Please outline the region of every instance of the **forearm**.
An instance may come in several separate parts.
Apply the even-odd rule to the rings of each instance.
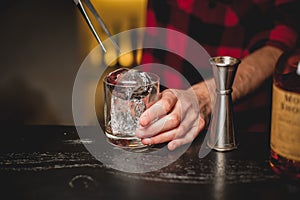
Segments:
[[[248,56],[244,58],[238,68],[234,82],[232,87],[233,91],[232,95],[233,101],[239,100],[250,93],[254,92],[267,78],[271,76],[275,68],[276,63],[278,59],[282,53],[282,50],[270,46],[266,46],[254,52]]]

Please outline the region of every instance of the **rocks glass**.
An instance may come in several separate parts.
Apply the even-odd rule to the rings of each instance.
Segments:
[[[109,142],[120,147],[131,148],[138,148],[145,147],[145,145],[141,143],[141,140],[135,136],[135,131],[139,124],[139,119],[142,113],[154,103],[157,99],[159,91],[159,77],[152,73],[147,73],[133,69],[129,70],[125,68],[121,68],[112,72],[105,77],[104,82],[104,91],[105,95],[104,108],[105,132]]]

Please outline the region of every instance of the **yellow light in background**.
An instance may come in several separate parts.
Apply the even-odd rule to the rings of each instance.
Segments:
[[[145,25],[146,11],[147,0],[92,0],[92,2],[95,6],[98,12],[103,19],[111,33],[114,34],[133,28],[141,27]]]
[[[127,53],[119,57],[119,61],[120,65],[124,67],[128,67],[132,66],[134,58],[133,54],[131,53]]]
[[[117,63],[117,59],[113,59],[116,58],[117,58],[117,51],[115,49],[111,49],[104,54],[104,62],[109,66],[115,66]]]
[[[138,65],[141,64],[142,58],[142,50],[140,49],[139,48],[136,52],[136,62]]]
[[[133,65],[134,61],[133,53],[129,51],[131,51],[132,47],[130,35],[126,34],[125,34],[121,41],[119,41],[119,45],[121,50],[121,52],[129,52],[129,53],[122,54],[119,58],[119,63],[120,65],[125,67],[129,67]]]
[[[91,1],[99,14],[102,18],[112,35],[131,29],[145,26],[146,14],[147,0],[91,0]],[[79,33],[79,37],[81,49],[81,54],[86,54],[92,50],[98,44],[80,13],[78,11]],[[135,55],[131,53],[120,56],[119,60],[119,64],[125,67],[129,67],[141,60],[141,51]],[[116,50],[111,52],[107,52],[104,58],[100,57],[93,60],[96,62],[104,62],[112,66],[117,64],[117,60],[111,63],[106,62],[116,55]],[[91,19],[96,26],[97,31],[100,36],[100,38],[104,41],[107,37],[98,23],[90,12],[88,12]],[[125,41],[116,41],[121,48],[127,50],[132,48],[131,43],[129,39]],[[141,47],[142,43],[142,37],[141,35],[136,38],[132,38],[137,40],[138,47]]]
[[[103,53],[99,51],[97,52],[93,52],[95,53],[90,54],[89,58],[92,65],[93,66],[100,66],[102,62],[103,57]]]
[[[137,28],[145,25],[146,8],[147,0],[92,0],[99,13],[102,17],[111,33],[114,34],[134,28]],[[132,66],[135,62],[136,58],[134,56],[132,52],[131,53],[127,53],[119,57],[119,64],[124,67],[128,67]],[[131,39],[136,39],[138,44],[142,44],[142,38],[141,37],[137,38],[127,38],[117,42],[124,53],[132,49]]]

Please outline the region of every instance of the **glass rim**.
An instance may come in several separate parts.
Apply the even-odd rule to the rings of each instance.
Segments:
[[[150,86],[155,84],[159,84],[160,80],[160,78],[157,74],[150,72],[144,72],[146,73],[150,76],[151,80],[151,83],[144,85],[142,86],[145,87]],[[104,85],[118,87],[128,88],[132,87],[136,87],[137,86],[131,85],[117,84],[110,83],[107,81],[107,77],[106,76],[103,80]],[[152,79],[154,78],[155,80]]]

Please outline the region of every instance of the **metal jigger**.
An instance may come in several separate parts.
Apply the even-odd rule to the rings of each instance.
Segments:
[[[240,63],[240,60],[232,57],[226,56],[222,56],[218,57],[214,57],[209,60],[212,66],[216,85],[216,100],[213,112],[210,130],[210,135],[208,143],[209,147],[217,151],[227,151],[232,150],[237,148],[235,140],[235,133],[232,110],[232,99],[231,95],[232,91],[232,86],[235,75],[237,68]]]

